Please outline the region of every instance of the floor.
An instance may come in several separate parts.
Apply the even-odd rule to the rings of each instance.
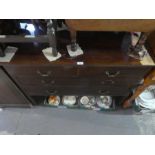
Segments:
[[[0,134],[20,134],[24,135],[27,134],[34,135],[46,134],[44,135],[51,134],[77,134],[75,135],[84,134],[99,134],[116,134],[120,135],[143,134],[155,134],[155,114],[148,114],[140,115],[136,114],[131,110],[120,111],[114,112],[100,112],[85,110],[66,109],[62,108],[55,108],[36,106],[30,109],[18,108],[8,108],[0,110]]]

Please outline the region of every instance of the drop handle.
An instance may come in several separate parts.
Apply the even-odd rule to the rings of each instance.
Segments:
[[[40,76],[44,77],[48,77],[51,73],[51,71],[49,71],[45,73],[43,73],[39,70],[37,70],[37,72]]]
[[[111,73],[108,71],[105,72],[105,73],[109,78],[113,78],[119,75],[120,73],[120,71],[115,72],[111,72]]]

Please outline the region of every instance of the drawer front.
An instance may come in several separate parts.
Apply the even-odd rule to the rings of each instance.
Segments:
[[[44,87],[22,86],[25,91],[30,95],[35,96],[35,95],[38,96],[56,95],[103,95],[120,96],[126,96],[130,91],[130,90],[124,87],[121,88],[117,87],[110,88],[110,87],[91,88],[85,87],[53,87]]]
[[[50,77],[52,78],[48,77],[41,77],[41,78],[39,77],[35,78],[35,81],[33,77],[24,77],[20,76],[19,78],[19,76],[15,78],[14,76],[14,78],[18,84],[19,83],[21,85],[26,85],[41,86],[89,86],[91,83],[88,78],[88,81],[87,79],[73,78],[55,78],[57,79]]]
[[[35,66],[29,67],[12,66],[7,66],[9,67],[5,67],[5,68],[10,75],[12,76],[19,77],[17,76],[30,77],[34,77],[32,78],[40,77],[44,78],[49,77],[57,78],[58,77],[77,77],[77,73],[75,68],[73,67],[67,67],[69,66],[64,67],[54,66],[55,67],[47,66],[41,66],[33,67]]]
[[[87,87],[90,86],[106,85],[115,86],[124,86],[131,87],[138,84],[149,71],[150,69],[149,67],[145,68],[145,67],[138,68],[132,67],[133,68],[117,67],[84,67],[78,68],[72,67],[74,68],[53,67],[45,67],[41,66],[43,67],[8,67],[6,68],[8,72],[16,81],[18,83],[22,85],[47,85],[66,86],[70,86],[68,85],[74,86],[78,85]]]
[[[6,66],[5,68],[10,75],[13,75],[17,77],[19,76],[32,77],[57,77],[67,77],[65,78],[71,77],[76,78],[74,77],[96,79],[100,78],[109,79],[120,78],[118,79],[124,78],[128,78],[129,80],[132,78],[138,78],[138,77],[142,78],[150,69],[150,67],[138,67],[140,68],[132,67],[78,67],[62,66],[64,67],[56,66],[45,66],[29,67],[11,66]]]
[[[25,77],[19,76],[21,77],[14,77],[14,78],[19,85],[24,85],[41,86],[73,86],[90,87],[107,86],[112,86],[110,87],[117,86],[122,86],[129,87],[129,88],[134,86],[140,83],[140,80],[136,79],[130,79],[125,78],[122,80],[118,79],[120,78],[111,79],[107,79],[101,78],[96,79],[92,80],[94,79],[70,78],[67,79],[59,78],[56,79],[48,77],[40,78],[35,78],[35,81],[33,77]]]
[[[140,68],[132,67],[88,67],[84,68],[86,67],[81,68],[83,67],[79,68],[80,76],[83,77],[87,77],[95,79],[98,78],[106,78],[111,79],[120,78],[118,79],[128,78],[129,80],[133,78],[140,78],[138,77],[142,78],[145,74],[146,75],[150,69],[149,67],[138,67]]]

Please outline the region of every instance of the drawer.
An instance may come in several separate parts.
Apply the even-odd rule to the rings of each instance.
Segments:
[[[95,79],[93,78],[97,79],[100,78],[104,78],[108,79],[107,78],[111,79],[118,78],[120,79],[127,78],[130,80],[130,78],[141,78],[147,74],[150,70],[150,67],[138,67],[140,68],[132,67],[88,67],[84,68],[86,67],[82,67],[78,69],[79,71],[80,77],[89,77]]]
[[[19,76],[15,78],[14,78],[16,82],[20,84],[21,85],[31,85],[38,86],[36,85],[44,87],[45,86],[70,86],[68,85],[73,86],[88,86],[90,85],[92,81],[89,81],[89,79],[87,80],[88,79],[72,78],[60,78],[44,77],[37,77],[36,76],[35,81],[33,77],[25,77]]]
[[[14,78],[16,82],[20,85],[25,85],[42,86],[40,87],[49,86],[79,86],[86,87],[93,86],[91,87],[102,86],[122,86],[131,87],[136,85],[141,81],[134,78],[125,78],[122,80],[118,79],[120,78],[111,79],[97,78],[99,79],[79,78],[66,78],[68,79],[62,78],[58,78],[56,79],[48,77],[38,77],[34,79],[33,77],[25,77],[19,76],[21,77],[16,77]]]
[[[55,86],[48,88],[50,87],[46,87],[30,86],[23,86],[23,88],[29,95],[34,96],[40,96],[57,95],[103,95],[120,96],[126,96],[131,91],[127,88],[123,87],[102,87],[98,88],[84,87],[73,87],[69,86],[63,87],[53,87]]]
[[[64,67],[56,66],[39,66],[33,67],[35,66],[29,67],[31,66],[26,67],[20,66],[9,66],[5,67],[5,68],[10,75],[16,77],[20,76],[27,77],[33,77],[34,80],[37,77],[54,77],[52,78],[59,77],[77,77],[77,72],[75,68],[73,67],[68,66]]]
[[[150,67],[137,67],[139,68],[133,67],[81,67],[63,66],[64,67],[56,66],[35,66],[37,67],[31,66],[33,67],[28,66],[22,67],[24,66],[6,66],[5,68],[10,75],[18,77],[18,76],[29,77],[51,77],[55,78],[60,77],[68,78],[69,77],[74,77],[95,79],[102,78],[110,79],[119,78],[119,79],[128,78],[130,81],[130,78],[141,78],[147,74],[150,69]]]
[[[125,78],[120,79],[122,78],[106,78],[108,79],[104,78],[101,78],[95,79],[92,81],[92,85],[98,86],[97,85],[108,86],[112,86],[116,87],[115,86],[119,87],[120,86],[124,86],[130,88],[135,86],[139,84],[141,83],[139,82],[141,82],[143,78],[141,77],[137,78],[139,77],[131,78],[127,78],[123,77]]]

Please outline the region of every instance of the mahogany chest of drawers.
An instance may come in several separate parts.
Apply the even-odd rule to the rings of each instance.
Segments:
[[[154,65],[148,63],[143,64],[138,60],[129,57],[121,51],[120,46],[122,39],[123,34],[97,32],[97,33],[78,32],[77,40],[79,44],[84,51],[84,55],[74,58],[70,58],[67,52],[66,46],[70,43],[70,33],[65,31],[58,34],[58,42],[59,46],[58,50],[63,56],[58,60],[53,62],[49,62],[44,56],[42,52],[41,53],[42,48],[36,51],[33,51],[32,47],[24,49],[19,49],[19,50],[11,61],[10,63],[0,63],[0,64],[16,86],[29,98],[32,96],[44,96],[46,97],[50,95],[75,95],[79,96],[84,95],[91,95],[95,96],[99,95],[122,96],[127,96],[131,93],[133,89],[137,87],[146,75],[153,69],[154,69]],[[154,48],[150,51],[154,52]]]
[[[141,67],[137,68],[129,67],[95,67],[91,66],[85,67],[79,67],[48,66],[6,66],[5,68],[8,73],[15,81],[28,95],[33,96],[37,96],[60,95],[102,95],[121,96],[125,96],[129,94],[131,90],[139,84],[142,79],[149,71],[151,67]]]

